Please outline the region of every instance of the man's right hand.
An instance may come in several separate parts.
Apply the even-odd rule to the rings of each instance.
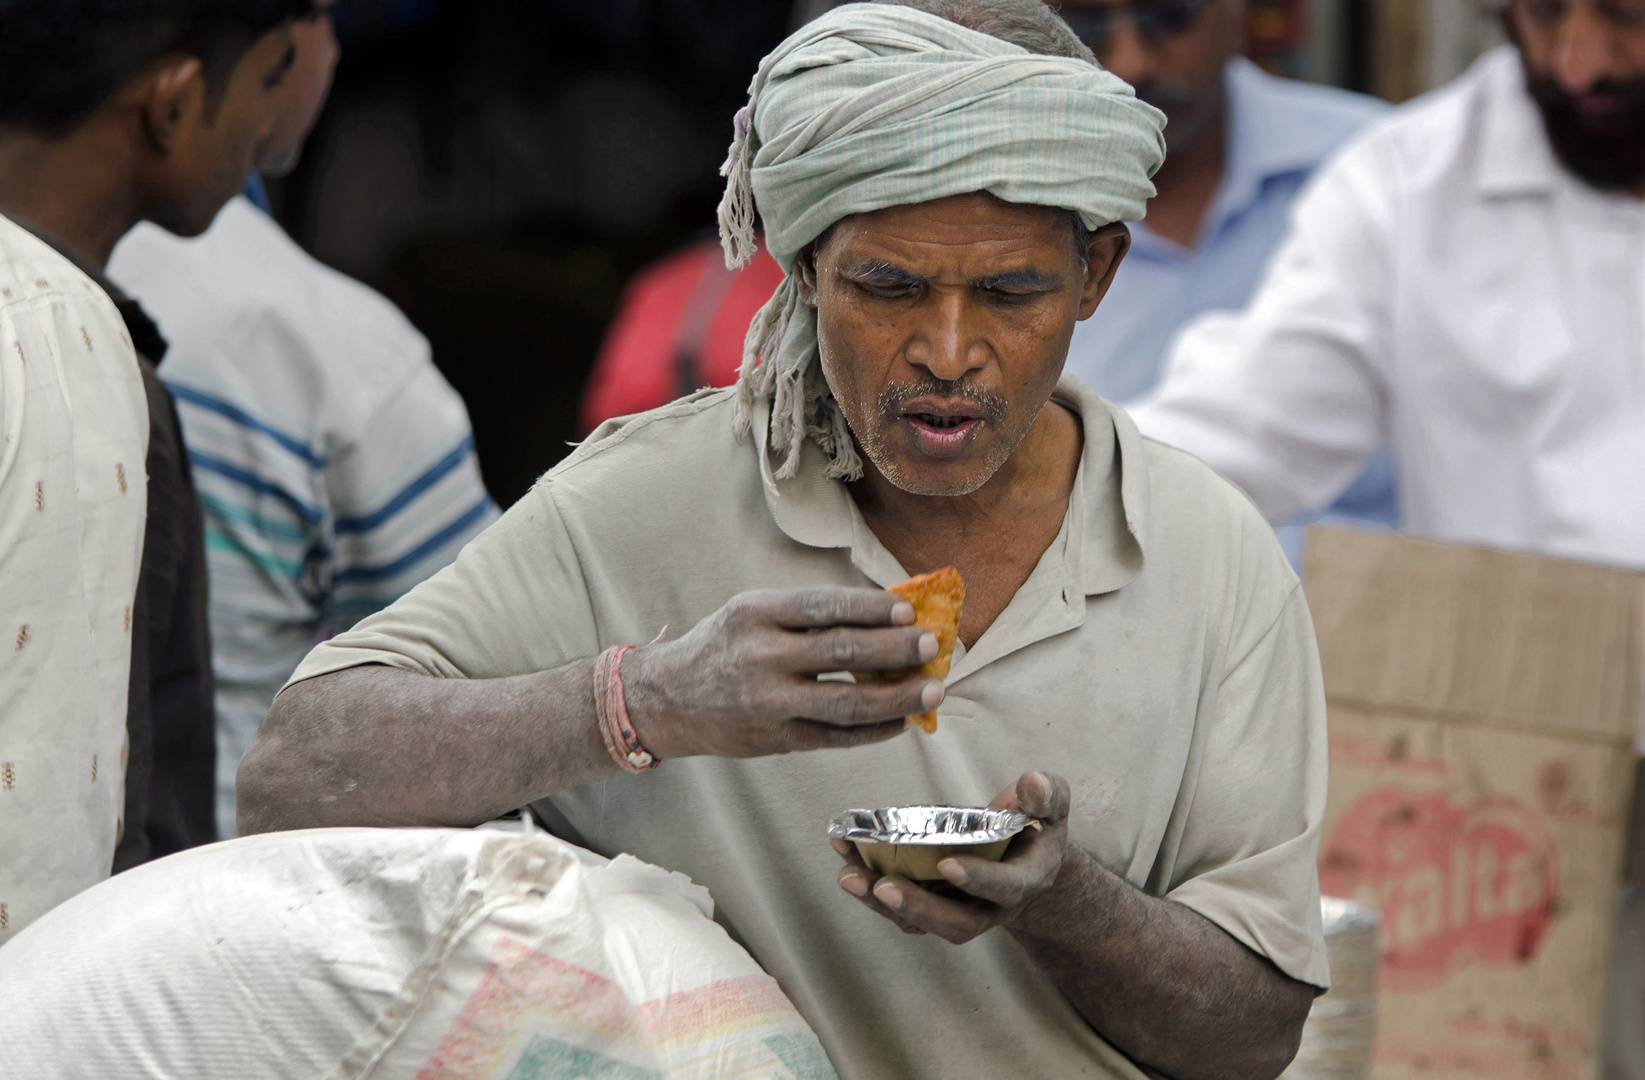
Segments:
[[[701,755],[744,758],[804,750],[851,747],[893,738],[905,729],[903,717],[933,710],[944,698],[940,680],[916,675],[893,683],[858,684],[817,680],[817,674],[839,671],[894,670],[915,667],[936,656],[937,637],[915,626],[912,605],[887,591],[843,587],[743,592],[678,640],[635,649],[622,659],[622,673],[628,714],[643,745],[660,760]]]

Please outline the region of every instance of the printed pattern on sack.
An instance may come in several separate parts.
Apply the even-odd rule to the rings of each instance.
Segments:
[[[1546,940],[1560,894],[1558,855],[1546,824],[1536,811],[1509,797],[1491,796],[1461,807],[1439,792],[1413,793],[1397,787],[1385,787],[1367,794],[1345,812],[1323,846],[1319,862],[1321,892],[1352,898],[1383,912],[1382,986],[1394,992],[1418,992],[1438,985],[1470,963],[1504,969],[1529,963]]]
[[[524,1052],[508,1075],[507,1080],[662,1080],[663,1074],[654,1069],[632,1065],[548,1035],[538,1034],[532,1037]]]
[[[823,1050],[774,980],[763,973],[726,979],[650,1001],[634,1003],[614,981],[504,935],[491,952],[485,974],[416,1080],[439,1080],[677,1080],[838,1080]]]

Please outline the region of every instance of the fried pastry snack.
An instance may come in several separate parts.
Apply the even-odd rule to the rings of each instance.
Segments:
[[[956,643],[965,591],[964,581],[956,568],[949,566],[892,586],[887,590],[910,602],[915,612],[915,625],[936,635],[939,649],[932,659],[917,667],[891,671],[852,673],[857,681],[895,681],[917,673],[943,680],[949,672]],[[937,731],[937,714],[932,712],[906,718],[929,734]]]

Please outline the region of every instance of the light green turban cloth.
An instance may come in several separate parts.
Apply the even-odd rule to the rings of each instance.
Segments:
[[[857,480],[863,471],[846,423],[821,373],[815,310],[800,302],[792,272],[797,253],[834,223],[853,214],[984,190],[1008,202],[1070,209],[1090,228],[1141,218],[1154,191],[1150,178],[1164,159],[1163,114],[1137,99],[1128,83],[1087,61],[1037,54],[914,8],[866,2],[837,8],[793,34],[760,63],[747,104],[736,116],[736,134],[722,172],[728,181],[718,218],[728,267],[744,266],[755,254],[755,210],[763,223],[768,251],[789,274],[750,324],[738,381],[737,432],[746,436],[757,398],[770,400],[770,448],[785,455],[774,477],[792,478],[808,436],[826,453],[829,478]]]

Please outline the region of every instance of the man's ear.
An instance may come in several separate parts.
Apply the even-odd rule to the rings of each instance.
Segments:
[[[1101,227],[1090,234],[1087,249],[1087,261],[1084,284],[1077,318],[1082,321],[1092,315],[1111,285],[1118,268],[1131,245],[1131,235],[1125,222],[1115,222]]]
[[[817,307],[817,274],[815,256],[817,245],[815,243],[804,246],[796,257],[792,272],[798,296],[802,303],[813,308]]]
[[[162,154],[171,152],[176,145],[180,133],[192,112],[203,110],[205,93],[201,61],[193,56],[166,60],[150,70],[141,103],[145,132],[153,148]]]

